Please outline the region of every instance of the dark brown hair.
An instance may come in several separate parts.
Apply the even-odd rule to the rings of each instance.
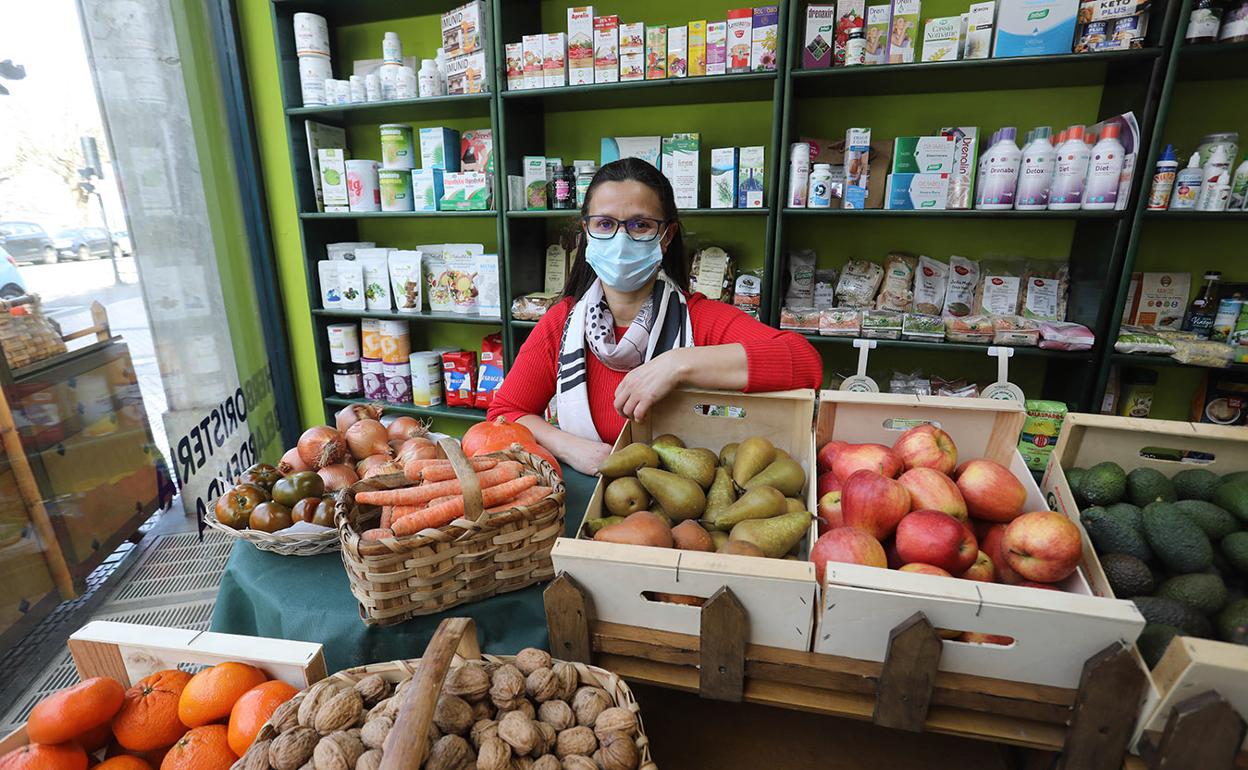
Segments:
[[[647,161],[631,157],[617,160],[602,166],[594,176],[587,190],[580,216],[587,216],[594,191],[599,185],[606,182],[636,181],[652,189],[659,200],[664,219],[669,220],[668,227],[674,230],[671,240],[663,253],[662,270],[681,290],[687,290],[689,282],[689,266],[683,243],[682,233],[672,187],[669,181],[660,171]],[[579,300],[597,276],[585,258],[586,237],[579,221],[576,225],[575,256],[563,296]]]

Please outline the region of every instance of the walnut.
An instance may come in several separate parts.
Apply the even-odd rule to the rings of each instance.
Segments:
[[[534,761],[532,766],[532,770],[561,770],[561,765],[558,759],[554,755],[546,754]]]
[[[579,683],[579,676],[574,665],[568,662],[558,661],[552,665],[551,669],[560,683],[559,692],[556,697],[569,702],[573,698]]]
[[[363,715],[363,701],[359,693],[354,690],[341,690],[320,706],[317,711],[313,725],[318,732],[326,734],[345,729],[353,725]]]
[[[236,770],[269,770],[268,750],[272,740],[257,740],[248,748],[243,757],[239,759],[235,766]]]
[[[562,770],[599,770],[597,763],[588,756],[574,755],[570,755],[562,759]]]
[[[442,688],[443,692],[460,697],[470,702],[476,702],[484,699],[490,689],[491,682],[482,665],[466,664],[451,670],[444,681]]]
[[[529,697],[540,703],[556,698],[561,690],[561,683],[555,676],[552,670],[548,668],[538,668],[528,675],[526,679],[526,691]]]
[[[383,756],[383,752],[379,749],[372,749],[362,753],[356,763],[355,770],[379,770]]]
[[[511,765],[512,749],[509,744],[497,737],[491,737],[482,742],[478,749],[477,764],[477,770],[509,770]]]
[[[551,700],[541,704],[538,710],[538,717],[540,721],[550,724],[558,731],[563,731],[576,725],[576,719],[571,707],[564,700]]]
[[[366,714],[366,721],[371,721],[378,718],[385,717],[392,720],[397,716],[399,699],[397,695],[382,700],[372,707]]]
[[[465,739],[457,735],[447,735],[437,740],[432,746],[424,766],[426,770],[468,770],[475,763],[476,757],[472,748]]]
[[[413,680],[413,676],[409,676],[397,682],[394,688],[394,693],[397,694],[401,692],[410,685]]]
[[[547,723],[534,721],[534,723],[542,737],[541,745],[536,747],[532,755],[538,757],[553,751],[557,737],[557,731],[552,726]]]
[[[265,722],[261,727],[253,739],[253,743],[259,741],[270,741],[280,733],[270,722]]]
[[[361,695],[364,705],[370,708],[382,700],[389,697],[391,693],[390,685],[384,678],[377,674],[372,674],[357,682],[353,688]]]
[[[637,748],[633,738],[621,733],[607,733],[599,738],[602,747],[593,755],[595,759],[604,770],[636,770],[639,763],[639,757]]]
[[[472,707],[466,701],[454,695],[443,694],[439,697],[434,710],[433,722],[443,733],[462,735],[470,729],[474,722]]]
[[[540,668],[550,668],[552,664],[552,658],[547,652],[534,648],[525,648],[518,653],[514,660],[514,665],[520,672],[526,676],[530,675],[534,671]]]
[[[315,770],[353,770],[357,760],[364,752],[364,747],[358,738],[350,735],[344,731],[336,731],[324,736],[316,745],[313,755],[313,762]]]
[[[613,705],[613,701],[606,691],[600,688],[591,686],[585,686],[578,689],[574,695],[571,705],[576,715],[578,724],[585,726],[592,726],[600,713]]]
[[[283,733],[273,740],[269,746],[268,763],[275,770],[297,770],[311,759],[320,736],[313,728],[300,726]]]
[[[631,737],[637,734],[638,728],[637,716],[631,711],[622,707],[613,707],[604,710],[599,714],[594,723],[594,732],[600,740],[605,733],[619,732]]]
[[[367,749],[382,749],[393,724],[393,719],[383,716],[366,722],[361,731],[361,741]]]
[[[513,756],[511,763],[511,770],[532,770],[534,764],[534,760],[528,757],[521,757]]]
[[[514,709],[519,701],[523,699],[525,688],[525,677],[516,667],[509,664],[503,664],[493,674],[491,687],[489,692],[490,698],[496,707],[500,709]]]
[[[470,739],[474,747],[480,751],[483,744],[488,738],[498,738],[498,723],[492,719],[478,720],[472,727],[470,733]]]
[[[544,740],[543,736],[532,719],[519,712],[510,712],[498,723],[498,737],[508,743],[518,755],[529,755],[533,753],[535,747]]]
[[[483,719],[493,719],[495,715],[495,709],[492,703],[488,699],[481,700],[471,704],[474,721],[479,721]]]
[[[555,749],[556,755],[561,759],[571,755],[579,755],[590,756],[598,747],[598,742],[592,730],[585,726],[576,726],[562,731],[558,733]]]
[[[278,733],[282,733],[299,725],[298,718],[298,710],[304,698],[297,696],[279,705],[270,717],[267,723],[273,726]]]
[[[322,680],[307,690],[298,709],[297,718],[298,724],[305,727],[313,727],[317,713],[321,706],[333,697],[339,691],[339,686],[331,680]]]
[[[532,702],[522,697],[517,700],[512,708],[504,709],[499,709],[495,719],[501,720],[504,715],[513,711],[520,712],[530,719],[536,719],[536,712]]]

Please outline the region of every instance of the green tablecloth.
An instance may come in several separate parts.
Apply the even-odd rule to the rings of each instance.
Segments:
[[[420,656],[443,616],[470,616],[475,620],[483,650],[497,654],[513,654],[525,646],[547,647],[547,633],[542,598],[545,583],[454,608],[445,613],[424,616],[383,628],[366,626],[360,618],[338,551],[311,557],[282,556],[261,551],[241,540],[235,543],[223,573],[210,629],[219,632],[322,643],[328,672],[355,666]],[[565,467],[567,494],[565,525],[567,534],[572,535],[581,521],[596,480]]]

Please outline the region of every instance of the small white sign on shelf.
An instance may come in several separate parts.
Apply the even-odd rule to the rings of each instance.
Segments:
[[[846,378],[842,383],[839,389],[843,391],[876,393],[880,392],[878,384],[866,374],[869,351],[877,346],[877,340],[855,339],[852,344],[859,351],[857,373]]]

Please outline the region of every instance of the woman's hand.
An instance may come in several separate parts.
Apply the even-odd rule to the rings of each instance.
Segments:
[[[569,440],[561,448],[560,459],[581,473],[592,476],[598,474],[598,468],[612,452],[612,447],[606,443],[584,439],[567,434]]]
[[[644,420],[652,406],[663,398],[672,390],[682,384],[684,367],[682,359],[694,349],[675,349],[666,352],[637,367],[626,374],[616,391],[614,405],[617,413],[626,418],[638,421]]]

